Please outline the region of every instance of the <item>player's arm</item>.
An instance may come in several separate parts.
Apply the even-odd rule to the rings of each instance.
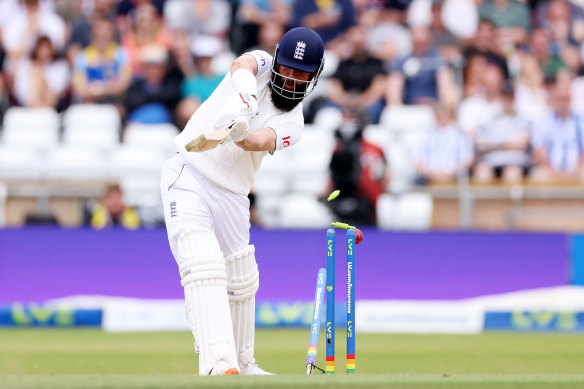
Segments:
[[[234,60],[230,68],[230,72],[233,78],[236,71],[242,69],[246,70],[252,73],[253,76],[257,75],[258,70],[258,66],[255,58],[250,55],[244,54]]]
[[[293,145],[300,141],[302,134],[303,124],[299,119],[285,122],[271,122],[265,123],[266,127],[258,131],[248,134],[247,137],[240,141],[235,141],[238,146],[247,151],[266,151],[273,152]]]
[[[231,65],[230,72],[232,84],[235,91],[235,105],[231,108],[227,118],[222,122],[218,124],[225,125],[233,120],[236,116],[243,116],[250,118],[256,114],[258,109],[257,96],[258,93],[256,75],[258,72],[258,64],[253,56],[244,54],[237,58]]]
[[[253,133],[248,134],[242,141],[236,143],[238,146],[247,151],[268,151],[273,152],[276,148],[276,135],[275,131],[271,128],[264,128],[260,130]]]

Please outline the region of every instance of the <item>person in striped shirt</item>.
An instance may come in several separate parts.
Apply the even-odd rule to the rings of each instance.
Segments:
[[[584,121],[582,117],[571,110],[571,93],[570,89],[572,78],[566,74],[561,74],[552,89],[551,100],[553,111],[536,123],[533,129],[531,144],[532,145],[534,166],[531,177],[534,182],[543,183],[550,183],[584,181]]]

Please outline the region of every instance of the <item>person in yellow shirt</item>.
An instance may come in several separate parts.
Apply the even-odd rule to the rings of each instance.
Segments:
[[[141,221],[137,211],[132,207],[126,206],[123,200],[123,194],[119,185],[116,184],[108,186],[104,195],[100,201],[88,207],[86,219],[88,224],[93,228],[99,230],[116,226],[121,226],[127,229],[135,230],[141,226]]]

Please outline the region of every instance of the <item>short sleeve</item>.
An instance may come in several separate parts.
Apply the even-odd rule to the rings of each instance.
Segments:
[[[302,124],[291,122],[287,122],[285,123],[268,125],[269,128],[273,129],[276,135],[276,139],[275,150],[281,150],[287,147],[289,147],[299,142],[302,136],[302,131],[303,127]]]
[[[272,56],[266,52],[261,50],[255,50],[248,52],[244,53],[244,55],[249,55],[253,57],[256,61],[258,68],[258,72],[255,78],[258,78],[270,72],[272,65]]]

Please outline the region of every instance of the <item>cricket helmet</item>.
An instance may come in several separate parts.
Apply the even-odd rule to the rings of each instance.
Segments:
[[[324,44],[322,38],[314,30],[304,27],[298,27],[290,30],[283,36],[275,51],[270,83],[273,90],[280,95],[291,100],[301,100],[312,92],[316,85],[324,65]],[[280,73],[280,65],[293,69],[311,73],[309,80],[305,81],[285,76]],[[286,82],[292,82],[294,86],[291,90],[283,87]]]

